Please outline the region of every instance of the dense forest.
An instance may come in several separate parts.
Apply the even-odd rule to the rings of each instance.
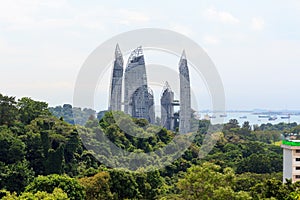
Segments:
[[[300,132],[300,126],[295,123],[264,124],[259,126],[252,126],[247,122],[240,124],[234,118],[222,126],[215,126],[223,129],[217,131],[218,139],[209,154],[200,159],[199,151],[211,125],[209,121],[204,120],[196,121],[197,130],[193,135],[193,141],[187,150],[180,156],[164,167],[149,169],[142,167],[132,171],[120,168],[114,168],[104,164],[93,149],[100,146],[111,159],[118,156],[102,143],[103,137],[107,137],[116,146],[128,152],[143,152],[147,153],[159,150],[170,145],[178,133],[156,126],[149,125],[145,119],[131,119],[127,116],[120,114],[121,118],[117,122],[112,112],[101,113],[100,121],[95,115],[94,111],[89,109],[77,109],[77,112],[84,112],[82,124],[75,126],[71,116],[74,109],[69,105],[53,108],[49,108],[47,103],[33,100],[26,97],[16,100],[15,97],[0,95],[0,198],[8,200],[13,199],[37,199],[58,200],[69,199],[159,199],[163,200],[172,199],[216,199],[220,200],[249,199],[273,199],[284,200],[300,199],[300,183],[282,182],[282,150],[279,146],[282,134],[292,132]],[[119,127],[119,123],[125,124],[135,123],[133,131],[149,137],[134,137]],[[158,159],[145,160],[147,166],[151,167],[151,163],[162,161]]]

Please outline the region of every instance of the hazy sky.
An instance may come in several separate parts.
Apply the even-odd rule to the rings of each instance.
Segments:
[[[48,101],[50,105],[60,105],[64,103],[72,103],[74,85],[79,70],[83,62],[94,49],[103,42],[115,35],[139,28],[163,28],[173,30],[186,35],[195,41],[204,48],[215,64],[221,76],[225,89],[227,109],[241,109],[264,108],[272,110],[277,109],[300,109],[300,18],[300,0],[279,1],[275,0],[254,0],[250,1],[224,0],[210,0],[170,1],[166,0],[138,1],[133,0],[103,1],[25,0],[21,1],[13,0],[0,0],[0,93],[17,97],[28,96],[38,100]],[[103,94],[108,91],[104,89],[99,109],[107,108],[107,97]],[[209,104],[204,100],[202,110]]]

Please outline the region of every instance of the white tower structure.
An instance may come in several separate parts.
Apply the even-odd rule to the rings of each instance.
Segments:
[[[300,140],[283,140],[282,143],[281,147],[283,148],[283,182],[286,182],[286,179],[291,179],[293,183],[297,181],[300,181]]]

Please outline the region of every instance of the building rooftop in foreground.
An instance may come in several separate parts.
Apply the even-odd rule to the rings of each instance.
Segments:
[[[294,149],[295,148],[300,148],[300,140],[282,140],[282,144],[281,147],[286,148]]]

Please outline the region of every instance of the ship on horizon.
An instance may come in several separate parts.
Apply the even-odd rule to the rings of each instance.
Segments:
[[[290,114],[286,115],[288,116],[281,116],[281,119],[290,119]]]
[[[270,118],[272,116],[268,115],[259,115],[258,118]]]
[[[271,116],[267,119],[270,121],[274,121],[277,120],[277,116]]]

